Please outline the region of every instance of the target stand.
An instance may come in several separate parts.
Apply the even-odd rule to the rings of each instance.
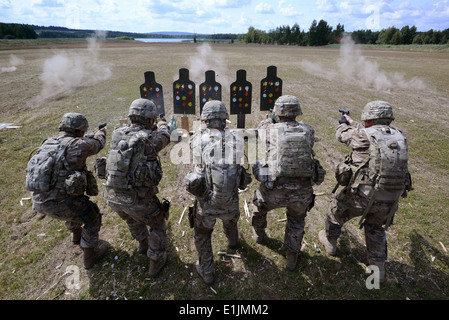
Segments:
[[[190,132],[189,124],[189,120],[186,114],[195,114],[195,91],[196,93],[195,83],[189,79],[189,70],[185,68],[181,68],[179,71],[179,79],[173,82],[173,102],[174,114],[181,114],[181,128]]]
[[[236,81],[230,85],[230,114],[237,114],[237,128],[245,128],[245,114],[251,114],[252,94],[252,84],[246,80],[246,70],[241,69],[236,72]]]

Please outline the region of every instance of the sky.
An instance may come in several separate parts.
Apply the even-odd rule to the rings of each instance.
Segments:
[[[56,0],[0,0],[0,23],[20,23],[44,26],[58,26],[70,28],[145,33],[149,32],[176,31],[211,34],[220,33],[246,33],[251,26],[260,30],[268,31],[280,26],[293,26],[296,22],[301,29],[307,31],[314,20],[324,20],[334,28],[340,23],[345,26],[345,31],[368,29],[376,31],[393,26],[400,28],[406,25],[415,25],[419,31],[442,30],[449,28],[449,0],[421,0],[415,1],[397,0],[224,0]]]

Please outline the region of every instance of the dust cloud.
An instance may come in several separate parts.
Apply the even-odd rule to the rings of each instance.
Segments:
[[[228,67],[224,57],[220,54],[213,50],[211,46],[207,43],[204,43],[198,46],[196,54],[190,57],[188,62],[189,66],[189,74],[190,80],[194,82],[198,85],[205,81],[205,72],[209,70],[215,71],[215,81],[221,84],[223,89],[229,87],[231,83],[230,79],[231,79],[227,73],[228,71]]]
[[[350,36],[346,34],[341,41],[340,54],[337,64],[337,69],[332,70],[318,63],[314,63],[306,60],[302,61],[301,66],[307,73],[325,78],[329,80],[343,80],[347,82],[355,83],[363,87],[379,91],[391,92],[396,88],[420,90],[426,89],[425,83],[417,77],[407,80],[403,74],[397,72],[393,73],[384,72],[380,68],[377,62],[369,60],[363,56],[360,48],[355,45],[355,43]]]
[[[11,53],[9,60],[8,66],[0,68],[0,74],[3,73],[15,72],[17,70],[17,66],[23,65],[24,64],[24,60],[12,54]]]
[[[108,79],[111,77],[112,73],[109,67],[101,63],[99,55],[101,44],[98,40],[106,36],[101,32],[97,32],[94,36],[88,39],[88,47],[86,52],[61,52],[54,55],[46,60],[43,65],[43,71],[40,77],[42,84],[42,89],[40,94],[37,98],[38,102],[42,102],[64,92],[69,91],[82,86],[89,86]]]

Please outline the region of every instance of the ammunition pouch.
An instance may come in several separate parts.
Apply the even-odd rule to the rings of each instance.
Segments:
[[[336,169],[335,170],[335,177],[340,186],[347,186],[350,184],[351,180],[353,177],[353,167],[352,162],[350,156],[347,156],[343,162],[337,165]]]
[[[75,171],[75,172],[69,175],[64,182],[64,187],[67,194],[67,195],[74,196],[83,195],[86,190],[87,186],[87,176],[85,172]]]
[[[186,190],[193,195],[197,197],[204,197],[206,190],[206,184],[205,180],[204,175],[199,173],[195,171],[191,172],[190,172],[186,175],[185,180]]]

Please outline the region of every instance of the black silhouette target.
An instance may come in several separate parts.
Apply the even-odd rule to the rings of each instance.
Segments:
[[[189,70],[182,67],[179,71],[179,79],[173,83],[173,94],[174,114],[195,114],[195,83],[189,80]]]
[[[215,81],[215,72],[211,70],[205,71],[205,83],[200,84],[199,88],[200,106],[200,113],[201,113],[204,105],[206,102],[214,100],[222,101],[222,85]]]
[[[148,71],[144,73],[145,83],[140,86],[140,92],[141,98],[147,99],[151,101],[156,105],[158,114],[165,114],[164,99],[163,92],[163,88],[160,84],[155,81],[155,75],[153,71]]]
[[[237,78],[235,82],[231,84],[230,89],[230,114],[251,114],[252,92],[252,84],[246,80],[246,70],[237,70]]]
[[[269,111],[274,108],[274,104],[277,99],[282,95],[282,79],[277,77],[277,68],[274,66],[269,66],[267,69],[267,77],[261,80],[260,105],[260,111]]]

